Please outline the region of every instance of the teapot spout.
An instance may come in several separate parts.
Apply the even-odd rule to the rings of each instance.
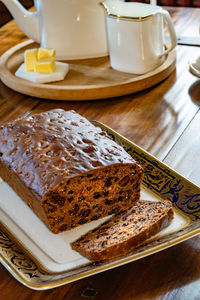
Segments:
[[[16,21],[18,25],[25,34],[30,38],[39,43],[40,43],[40,35],[39,20],[37,14],[37,12],[30,12],[23,7],[17,0],[1,0],[5,5],[8,9]]]

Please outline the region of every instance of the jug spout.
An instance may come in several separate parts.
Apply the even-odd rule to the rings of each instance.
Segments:
[[[105,0],[101,2],[100,1],[100,5],[102,5],[104,7],[105,11],[107,14],[108,15],[117,15],[121,16],[121,9],[126,6],[126,4],[124,0]]]
[[[18,25],[25,34],[30,38],[39,43],[40,43],[40,39],[39,20],[37,14],[37,12],[30,12],[23,7],[17,0],[2,0],[2,1],[8,9],[16,21]]]

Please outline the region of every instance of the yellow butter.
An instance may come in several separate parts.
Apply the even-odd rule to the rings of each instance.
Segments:
[[[37,63],[37,58],[38,50],[36,49],[29,49],[31,50],[26,50],[24,54],[25,71],[30,72],[34,71],[34,66],[36,61]]]
[[[34,71],[40,73],[53,73],[55,71],[56,67],[55,59],[53,58],[43,58],[36,62],[35,63],[34,67]]]
[[[51,48],[39,48],[38,51],[38,60],[40,60],[44,58],[56,57],[55,56],[56,50]]]

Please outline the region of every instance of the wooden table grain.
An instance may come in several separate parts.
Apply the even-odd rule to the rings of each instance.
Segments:
[[[200,81],[189,73],[187,69],[188,60],[199,51],[199,47],[189,46],[177,46],[177,59],[176,70],[165,80],[156,86],[144,91],[134,94],[116,98],[93,101],[77,102],[43,100],[20,94],[10,89],[0,82],[0,123],[14,119],[18,117],[40,112],[55,108],[73,109],[91,120],[98,120],[110,126],[172,167],[196,184],[200,185],[200,129]],[[14,279],[4,267],[0,265],[0,299],[13,300],[37,300],[42,299],[49,300],[58,299],[72,300],[83,299],[105,300],[160,299],[169,300],[178,299],[185,300],[200,299],[200,237],[198,236],[175,246],[145,258],[111,270],[48,291],[34,291],[23,286]],[[169,7],[168,9],[173,19],[178,36],[195,36],[199,35],[200,15],[200,8],[181,8]],[[15,21],[12,21],[0,28],[0,55],[16,44],[27,39],[16,25]]]

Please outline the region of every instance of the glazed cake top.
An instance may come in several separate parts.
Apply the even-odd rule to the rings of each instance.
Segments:
[[[0,125],[0,160],[19,176],[22,182],[28,187],[39,200],[49,190],[65,179],[72,177],[99,167],[119,163],[136,163],[125,150],[109,138],[106,133],[99,128],[90,123],[87,119],[81,116],[74,111],[65,111],[61,109],[55,109],[43,113],[30,116],[23,119],[19,119],[4,125]]]

